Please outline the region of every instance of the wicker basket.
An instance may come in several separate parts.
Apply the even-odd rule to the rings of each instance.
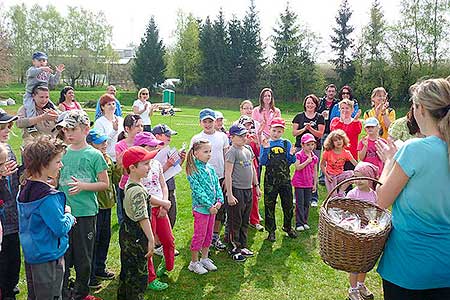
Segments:
[[[369,180],[381,184],[377,181],[368,177],[353,177],[339,183],[328,195],[320,209],[319,218],[319,232],[320,254],[325,263],[336,269],[354,273],[364,273],[370,271],[375,265],[382,252],[391,228],[391,222],[382,231],[374,233],[367,233],[353,232],[336,225],[331,219],[328,213],[328,208],[338,208],[359,215],[362,225],[367,225],[368,220],[364,213],[364,209],[375,207],[379,215],[384,212],[390,214],[390,212],[375,205],[369,202],[340,197],[330,197],[340,186],[346,183],[357,180]]]

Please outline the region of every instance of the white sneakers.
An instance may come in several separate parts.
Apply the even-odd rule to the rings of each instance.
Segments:
[[[210,258],[204,258],[206,259],[201,259],[200,262],[204,268],[208,271],[216,271],[217,269],[213,262]]]
[[[304,231],[305,230],[304,226],[300,225],[301,226],[297,226],[296,229],[298,231]]]
[[[209,271],[207,270],[206,270],[200,262],[201,261],[193,262],[191,261],[188,267],[189,271],[191,271],[193,272],[201,275],[206,273]]]
[[[305,225],[301,225],[296,227],[296,231],[302,231],[310,229],[310,226],[307,224],[303,224]]]
[[[201,259],[200,261],[194,262],[191,261],[188,267],[189,271],[191,271],[200,275],[205,274],[209,271],[216,271],[217,269],[212,260],[208,258],[204,258],[206,259]]]

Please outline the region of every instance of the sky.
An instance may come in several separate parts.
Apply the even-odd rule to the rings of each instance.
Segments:
[[[177,11],[181,10],[203,20],[208,16],[213,19],[217,16],[221,7],[224,12],[225,17],[228,21],[235,14],[240,20],[244,16],[250,2],[249,0],[167,0],[163,1],[143,0],[112,1],[108,0],[27,0],[23,1],[13,0],[0,0],[0,7],[6,8],[16,4],[24,3],[29,7],[36,3],[42,6],[50,4],[54,6],[64,15],[67,11],[67,6],[77,6],[96,11],[102,10],[105,14],[108,21],[113,27],[113,48],[123,48],[131,43],[138,45],[151,16],[154,16],[164,43],[169,45],[175,42],[174,33],[176,26]],[[330,46],[330,36],[335,25],[335,19],[341,0],[291,0],[288,5],[298,14],[300,22],[307,25],[309,29],[321,36],[322,40],[319,49],[321,53],[317,60],[322,63],[332,57]],[[270,38],[280,14],[286,8],[286,0],[255,0],[256,7],[261,21],[262,38],[267,49],[270,45]],[[359,35],[362,27],[369,22],[369,12],[372,1],[360,0],[349,0],[353,14],[349,23],[355,27],[354,37]],[[400,0],[379,0],[383,8],[386,21],[393,24],[400,15]]]

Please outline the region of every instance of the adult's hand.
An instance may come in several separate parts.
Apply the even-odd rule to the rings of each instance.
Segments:
[[[382,142],[380,141],[376,141],[375,143],[377,151],[376,152],[380,159],[384,162],[389,161],[387,160],[392,160],[394,156],[398,149],[397,148],[393,142],[388,140],[387,143]]]

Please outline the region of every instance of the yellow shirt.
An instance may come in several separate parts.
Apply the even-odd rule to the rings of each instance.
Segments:
[[[384,121],[384,117],[381,112],[377,117],[375,114],[375,108],[372,108],[364,113],[364,120],[365,120],[371,117],[376,117],[380,124],[380,137],[386,139],[388,138],[388,125],[387,127]],[[391,108],[387,108],[385,114],[386,112],[391,123],[396,120],[395,110]]]

